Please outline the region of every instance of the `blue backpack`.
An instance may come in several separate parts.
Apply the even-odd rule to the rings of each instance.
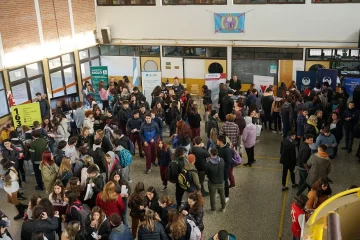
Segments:
[[[128,147],[129,151],[133,157],[135,154],[135,147],[132,141],[129,139],[128,142]]]
[[[124,148],[122,148],[119,152],[119,158],[121,167],[124,168],[130,166],[130,165],[132,162],[132,155],[129,150],[128,150]]]

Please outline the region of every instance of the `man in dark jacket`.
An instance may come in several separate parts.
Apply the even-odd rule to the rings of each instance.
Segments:
[[[144,144],[144,148],[146,160],[146,173],[148,174],[151,170],[151,164],[156,167],[159,166],[155,163],[156,157],[156,151],[158,147],[158,143],[159,137],[160,134],[158,125],[154,122],[152,121],[151,116],[149,113],[145,118],[146,123],[145,121],[142,125],[140,129],[140,137],[142,141]]]
[[[132,240],[133,238],[133,236],[131,234],[131,232],[128,226],[124,224],[123,223],[121,220],[121,216],[118,214],[114,213],[110,215],[110,222],[112,230],[109,236],[109,240],[127,239]]]
[[[138,87],[134,87],[133,89],[133,93],[136,97],[137,100],[142,101],[146,101],[146,97],[144,96],[142,92],[139,91]]]
[[[101,139],[97,139],[94,141],[93,148],[90,155],[93,157],[94,161],[95,164],[99,166],[100,172],[105,180],[106,176],[106,163],[105,154],[102,149],[101,145],[102,145]]]
[[[139,133],[140,133],[140,129],[143,122],[144,121],[140,118],[139,117],[139,112],[138,110],[134,110],[132,114],[134,116],[128,120],[126,127],[127,131],[130,132],[130,139],[133,143],[135,148],[136,141],[138,144],[138,148],[140,157],[142,158],[144,157],[142,149],[142,142]]]
[[[209,88],[208,90],[208,87],[205,85],[202,86],[203,96],[203,103],[205,107],[208,104],[212,104],[211,93],[212,92]]]
[[[264,95],[261,97],[261,101],[262,107],[264,111],[265,123],[265,129],[267,129],[270,131],[272,131],[272,126],[271,128],[272,123],[271,110],[274,99],[272,90],[269,88],[268,87],[265,91]],[[268,122],[268,126],[267,128],[267,124]]]
[[[124,148],[128,150],[130,150],[129,146],[128,142],[129,144],[129,138],[125,135],[124,135],[120,129],[116,129],[115,131],[114,129],[114,145],[116,145],[115,142],[118,141],[118,145],[120,145]]]
[[[210,138],[210,132],[212,128],[214,128],[219,132],[218,122],[217,118],[218,120],[218,114],[216,110],[212,110],[209,116],[208,115],[208,120],[206,128],[207,137]]]
[[[224,109],[223,107],[225,116],[228,114],[232,113],[234,106],[234,99],[232,98],[233,94],[233,90],[228,90],[228,93],[227,94],[222,101],[223,101]]]
[[[283,164],[282,185],[282,191],[285,191],[289,189],[286,185],[286,180],[288,172],[290,170],[290,174],[292,183],[292,187],[295,188],[299,186],[295,183],[295,174],[294,172],[296,164],[296,146],[295,141],[296,137],[296,133],[292,131],[289,131],[287,137],[282,140],[280,151],[280,163]]]
[[[225,164],[223,159],[218,156],[218,152],[216,148],[211,148],[210,151],[210,156],[208,159],[209,161],[205,164],[205,168],[206,176],[208,177],[209,181],[208,183],[209,187],[210,199],[211,211],[215,211],[216,195],[216,193],[219,193],[222,207],[220,211],[225,211],[226,204],[224,186],[224,172]]]
[[[123,103],[123,107],[122,108],[119,112],[119,117],[120,129],[121,129],[123,134],[126,135],[126,127],[128,120],[131,116],[131,111],[130,113],[129,105],[128,101],[124,101]]]
[[[57,144],[57,148],[55,150],[54,160],[56,164],[60,167],[61,163],[63,158],[66,157],[65,153],[65,149],[67,145],[67,142],[63,140],[61,141]]]
[[[205,177],[205,171],[206,159],[211,156],[210,155],[206,149],[204,148],[204,144],[202,141],[201,137],[198,136],[193,139],[194,145],[194,146],[190,151],[190,153],[194,154],[196,158],[195,166],[197,170],[199,177],[201,188],[202,196],[207,196],[210,194],[209,193],[205,191],[204,185]]]
[[[345,147],[341,148],[349,151],[347,152],[350,153],[351,153],[354,139],[354,128],[356,124],[359,120],[359,113],[357,109],[356,110],[355,105],[353,101],[352,101],[348,103],[348,109],[345,110],[343,114],[344,125],[345,133]]]
[[[236,91],[237,92],[239,92],[241,90],[242,86],[241,82],[242,81],[238,80],[237,76],[233,76],[231,80],[230,78],[230,85],[229,83],[230,88]]]
[[[47,144],[45,139],[41,138],[40,139],[40,134],[39,130],[34,130],[31,135],[34,140],[31,144],[30,147],[31,160],[33,164],[33,169],[34,171],[37,184],[35,187],[36,190],[43,190],[43,186],[41,170],[40,171],[39,166],[42,160],[42,155],[44,151],[48,150]]]
[[[304,142],[301,143],[298,154],[297,163],[297,167],[299,171],[299,179],[300,177],[299,184],[299,188],[296,195],[300,196],[305,189],[309,187],[308,186],[306,182],[307,177],[309,168],[307,164],[307,162],[309,159],[311,155],[311,148],[308,146],[313,143],[313,135],[307,133],[304,137]]]
[[[294,115],[292,105],[291,106],[292,98],[290,97],[288,97],[286,101],[281,107],[280,113],[283,124],[283,138],[285,138],[289,135],[286,133],[291,130],[291,126],[294,119]]]
[[[175,76],[174,81],[172,88],[173,89],[176,96],[179,97],[182,91],[183,93],[185,90],[184,86],[180,83],[179,84],[179,80],[177,76],[176,78]]]
[[[226,142],[226,138],[224,135],[220,135],[217,140],[218,152],[219,157],[223,158],[225,163],[224,166],[224,172],[225,190],[225,194],[226,202],[230,201],[229,200],[229,170],[231,166],[232,161],[233,153],[229,146],[230,145]]]
[[[42,94],[39,92],[38,92],[35,94],[37,98],[37,102],[39,102],[40,108],[42,119],[47,116],[48,118],[50,115],[50,107],[48,102],[43,97],[42,99]]]

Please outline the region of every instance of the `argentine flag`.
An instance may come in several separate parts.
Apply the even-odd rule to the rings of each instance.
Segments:
[[[137,65],[136,60],[137,60],[134,56],[133,61],[133,85],[137,87],[138,87],[140,83],[139,82],[139,77]]]

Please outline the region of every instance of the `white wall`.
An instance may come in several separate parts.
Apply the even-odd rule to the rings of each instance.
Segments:
[[[183,58],[167,57],[162,57],[161,60],[161,64],[162,78],[169,78],[169,80],[174,78],[176,76],[181,79],[183,78]],[[170,66],[165,63],[170,63],[171,68],[169,69],[166,68],[166,66]],[[175,66],[177,66],[180,68],[176,69],[175,70]]]
[[[108,75],[111,76],[133,76],[133,57],[131,56],[101,56],[101,65],[104,66],[108,66]],[[140,61],[139,57],[136,57],[137,68],[139,72],[139,76],[141,76],[140,71]]]
[[[273,45],[302,46],[352,46],[356,48],[359,34],[360,10],[360,3],[334,4],[311,4],[310,0],[305,4],[229,5],[209,5],[201,6],[197,5],[183,6],[159,6],[161,1],[157,0],[157,6],[136,6],[124,7],[98,6],[96,10],[98,33],[100,33],[100,29],[107,26],[111,28],[111,33],[115,43],[120,39],[141,42],[149,39],[159,43],[175,44],[187,40],[192,40],[189,44],[200,42],[212,45],[225,43],[232,46],[231,40],[240,41],[235,44],[244,45]],[[231,12],[244,12],[255,9],[246,14],[245,34],[215,34],[214,27],[214,17],[212,12],[224,13]]]
[[[184,59],[184,71],[185,69],[184,77],[185,79],[189,78],[198,79],[205,79],[205,59]]]

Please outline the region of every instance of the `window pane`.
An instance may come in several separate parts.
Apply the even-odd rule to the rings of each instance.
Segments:
[[[179,47],[175,46],[177,47],[165,46],[167,47],[163,47],[163,53],[165,57],[168,56],[182,56],[183,54],[183,47]]]
[[[24,68],[20,68],[15,70],[9,71],[9,74],[10,82],[12,82],[22,79],[26,77],[25,75],[25,71]]]
[[[140,55],[143,56],[160,56],[160,46],[139,46],[140,51]]]
[[[100,59],[98,58],[94,59],[91,61],[91,66],[100,66]]]
[[[98,5],[104,5],[111,4],[111,0],[98,0],[97,3],[98,1]]]
[[[66,87],[66,92],[68,94],[77,93],[77,87],[75,75],[74,67],[72,67],[64,69],[64,73],[65,81],[66,86],[69,86],[67,85],[72,84],[70,87]],[[74,86],[73,83],[74,83],[75,83]]]
[[[29,82],[31,94],[31,99],[35,99],[36,98],[35,94],[38,92],[42,93],[43,95],[44,93],[44,91],[43,78],[41,77],[30,81]]]
[[[210,48],[206,48],[206,57],[217,57],[226,58],[227,54],[227,48],[225,47],[208,47]]]
[[[5,88],[4,83],[3,77],[3,73],[1,71],[0,74],[0,90]]]
[[[16,105],[27,102],[29,100],[27,90],[26,83],[23,83],[12,87],[11,89],[15,102]]]
[[[97,46],[93,46],[95,47],[92,47],[88,50],[90,50],[90,57],[93,57],[101,55],[99,53],[99,47]]]
[[[247,4],[251,3],[251,0],[234,0],[234,4]]]
[[[59,67],[61,67],[61,62],[60,57],[57,58],[49,60],[49,69],[53,69]]]
[[[65,94],[64,90],[59,91],[59,89],[63,88],[64,86],[61,71],[58,71],[51,74],[50,75],[51,85],[52,87],[53,97],[56,97],[61,96]]]
[[[323,52],[324,56],[331,56],[332,52],[332,49],[323,49]]]
[[[205,54],[205,48],[193,47],[184,47],[184,56],[198,56],[203,57],[207,56]]]
[[[139,48],[135,46],[120,46],[120,55],[123,56],[134,56],[134,55],[138,56],[139,54]]]
[[[81,64],[81,71],[82,79],[89,77],[90,77],[90,66],[89,62],[85,62]]]
[[[321,49],[310,49],[309,57],[310,56],[321,56]]]
[[[71,53],[63,55],[62,56],[62,62],[63,66],[66,66],[74,63],[73,54]]]
[[[178,0],[163,0],[163,4],[166,5],[174,5],[178,4]]]
[[[1,90],[0,93],[0,102],[2,103],[6,103],[6,105],[4,104],[2,104],[2,107],[0,109],[0,117],[1,117],[5,115],[9,114],[8,103],[6,95],[6,91],[5,90]]]
[[[100,45],[101,56],[102,55],[111,55],[109,56],[119,55],[119,46],[107,45]]]
[[[88,54],[88,50],[87,49],[85,50],[79,51],[79,59],[81,60],[89,57]]]
[[[359,50],[351,50],[351,56],[354,57],[358,57],[359,55]]]
[[[40,62],[36,62],[38,63],[34,63],[26,66],[27,74],[28,78],[41,74],[42,74],[43,70],[42,72],[42,63]]]

